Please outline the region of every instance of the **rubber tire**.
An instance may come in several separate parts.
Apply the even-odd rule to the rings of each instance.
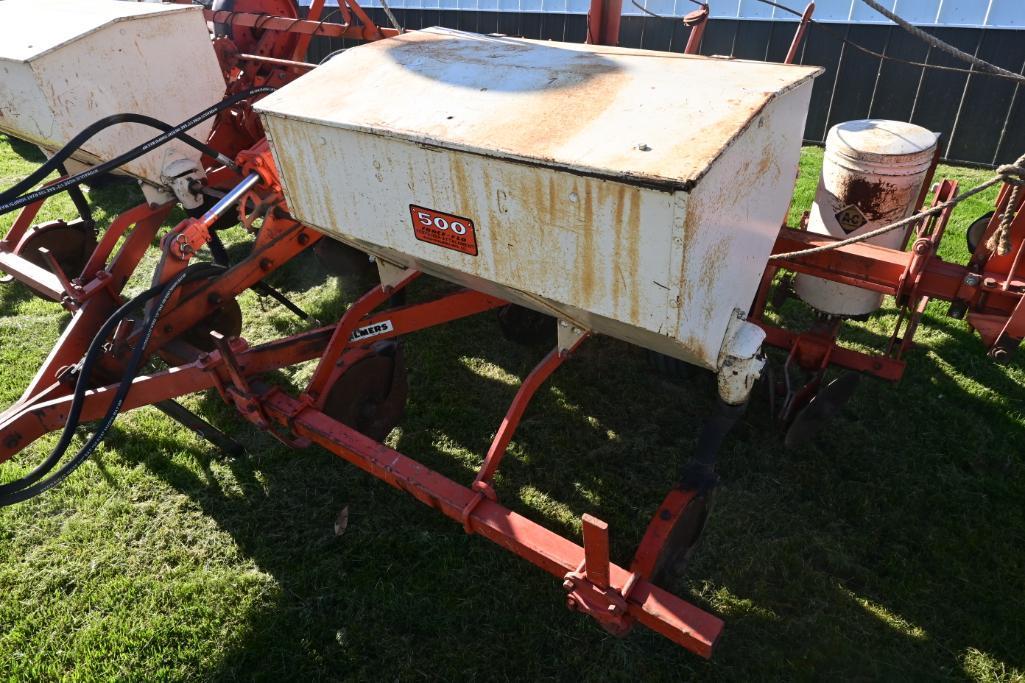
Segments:
[[[525,346],[537,346],[541,345],[552,346],[556,343],[557,335],[556,321],[552,316],[515,304],[510,304],[499,309],[497,316],[504,337],[509,340]]]
[[[981,241],[982,237],[989,222],[995,212],[991,211],[980,217],[973,222],[966,231],[965,236],[968,249],[970,254],[973,254]]]

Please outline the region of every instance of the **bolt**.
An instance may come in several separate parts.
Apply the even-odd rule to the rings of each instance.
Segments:
[[[609,604],[607,610],[609,613],[614,615],[618,613],[619,610],[617,605],[613,604]]]
[[[575,583],[570,579],[566,579],[562,584],[564,589],[568,591],[572,591],[575,587]]]
[[[223,301],[223,297],[219,293],[215,292],[211,292],[207,297],[208,303],[215,306],[220,305]]]
[[[303,246],[309,243],[311,237],[307,233],[303,232],[298,234],[297,239],[298,244],[303,245]]]
[[[970,287],[976,287],[980,282],[980,277],[977,275],[971,274],[966,276],[964,280],[964,284]]]
[[[4,447],[10,449],[15,448],[22,438],[19,434],[15,433],[7,436],[4,441]]]
[[[262,258],[259,264],[260,269],[264,271],[269,271],[273,264],[272,260],[268,258]]]

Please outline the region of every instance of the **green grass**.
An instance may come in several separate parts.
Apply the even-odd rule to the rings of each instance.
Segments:
[[[247,456],[230,459],[150,408],[123,415],[104,447],[63,486],[25,504],[0,510],[0,676],[13,680],[170,679],[712,680],[791,679],[1025,680],[1025,426],[1022,364],[994,365],[964,323],[946,318],[937,303],[931,306],[905,379],[897,386],[866,379],[842,418],[811,446],[787,452],[760,395],[723,448],[716,510],[688,576],[669,588],[725,618],[728,628],[714,660],[706,663],[642,628],[619,640],[565,608],[560,582],[316,447],[292,452],[238,418],[210,392],[185,403],[247,446]],[[612,525],[614,559],[625,564],[714,401],[709,376],[674,385],[650,374],[642,351],[610,339],[590,342],[538,393],[496,483],[504,502],[555,530],[577,538],[579,514],[590,511]],[[417,334],[405,344],[412,391],[405,421],[388,439],[392,445],[461,482],[469,482],[515,388],[544,351],[504,343],[493,316],[485,315]],[[13,402],[68,320],[58,306],[32,298],[20,286],[0,286],[0,405]],[[304,255],[271,280],[324,320],[334,319],[354,296]],[[249,292],[242,297],[248,339],[269,339],[302,327],[280,307]],[[39,162],[31,149],[0,140],[0,186],[7,187]],[[991,193],[959,209],[943,256],[963,259],[963,230],[993,202]],[[133,188],[122,186],[91,193],[104,221],[139,199]],[[807,149],[794,214],[810,204],[822,152]],[[0,470],[6,481],[43,455],[46,438]],[[852,326],[856,342],[883,332],[892,312],[869,324]],[[939,171],[971,186],[987,173],[946,167]],[[348,530],[335,537],[333,522],[348,505]],[[70,203],[58,199],[48,215],[71,215]],[[293,383],[309,375],[308,364],[282,376]]]

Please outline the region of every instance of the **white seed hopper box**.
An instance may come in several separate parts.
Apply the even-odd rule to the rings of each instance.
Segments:
[[[145,114],[175,125],[224,98],[225,85],[200,7],[110,0],[3,0],[0,4],[0,130],[52,152],[60,148],[89,125],[106,116],[123,113]],[[119,124],[96,134],[71,158],[91,166],[110,159],[158,135],[161,131],[138,124]],[[198,161],[200,152],[175,140],[125,165],[123,171],[154,185],[163,185],[162,173],[175,159]],[[211,119],[188,131],[194,137],[204,142],[212,127]]]
[[[736,317],[749,309],[793,191],[812,81],[821,69],[588,45],[533,41],[431,28],[351,49],[257,103],[282,177],[287,203],[298,220],[400,266],[412,267],[713,370],[723,366],[722,350],[732,342],[757,346],[763,337]],[[746,342],[733,339],[745,327]]]

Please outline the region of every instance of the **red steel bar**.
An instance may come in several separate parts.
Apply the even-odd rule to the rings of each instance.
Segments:
[[[313,402],[326,400],[326,390],[331,384],[331,380],[339,374],[337,360],[351,342],[352,335],[362,319],[396,292],[401,290],[421,275],[421,271],[411,270],[395,285],[382,285],[374,288],[365,294],[348,309],[339,322],[329,343],[303,394],[307,398]]]
[[[71,401],[69,388],[52,380],[0,414],[0,434],[4,435],[0,447],[0,463],[6,460],[43,434],[62,427]],[[385,311],[360,321],[365,326],[388,320],[393,323],[393,331],[374,337],[379,340],[403,335],[437,324],[441,324],[505,305],[504,301],[470,290],[462,290],[430,301]],[[176,367],[171,371],[137,379],[126,399],[124,411],[213,387],[217,381],[214,370],[221,365],[221,355],[216,351],[200,357],[197,361]],[[321,357],[338,326],[331,325],[239,351],[234,355],[248,377]],[[82,420],[87,421],[101,418],[109,405],[109,389],[99,389],[87,393]],[[76,322],[88,328],[91,322],[76,315],[64,336],[75,335]],[[77,361],[84,351],[79,351],[71,362]],[[66,345],[58,343],[54,352]]]
[[[312,34],[304,34],[299,37],[292,55],[292,60],[302,63],[306,56],[308,48],[312,38]],[[316,21],[321,20],[325,2],[325,0],[312,0],[308,9],[306,19],[310,21]]]
[[[394,450],[343,425],[298,400],[276,390],[264,403],[264,410],[270,418],[387,483],[404,491],[456,521],[462,521],[462,513],[479,495]],[[624,602],[631,618],[702,657],[710,657],[722,631],[723,622],[716,617],[614,564],[610,564],[609,585],[619,591],[628,588]],[[584,562],[584,548],[488,499],[483,499],[473,507],[466,522],[473,531],[561,579],[574,571]]]
[[[596,586],[600,588],[608,588],[610,584],[610,566],[609,533],[608,524],[586,513],[582,517],[582,524],[585,560],[585,575]]]
[[[586,520],[590,563],[585,563],[585,549],[488,499],[477,500],[465,520],[467,528],[563,579],[580,567],[590,567],[590,575],[575,584],[576,591],[586,593],[593,604],[607,604],[607,610],[594,616],[600,620],[633,619],[703,657],[710,657],[724,625],[720,619],[653,585],[637,575],[607,561],[607,534],[600,533],[601,522]],[[308,403],[273,388],[259,398],[261,412],[283,428],[330,451],[458,521],[480,494],[456,483],[323,414]],[[226,381],[227,371],[218,352],[212,352],[187,365],[136,379],[123,405],[126,410],[209,388]],[[71,398],[63,396],[50,400],[38,400],[0,419],[0,462],[7,459],[43,433],[61,427]],[[237,352],[237,364],[250,376],[313,358],[324,352],[330,330],[333,342],[339,335],[329,328]],[[82,421],[96,420],[105,413],[116,391],[116,384],[88,392],[82,413]]]
[[[24,284],[45,298],[60,302],[64,294],[64,290],[57,276],[52,272],[40,267],[20,256],[12,253],[0,250],[0,270],[12,276],[18,281]]]
[[[877,354],[868,354],[841,346],[835,344],[830,351],[829,358],[830,364],[856,371],[870,373],[885,380],[896,381],[900,379],[906,366],[904,361]],[[768,324],[761,320],[751,320],[766,332],[766,343],[772,346],[786,350],[791,350],[797,343],[800,333],[776,327]]]
[[[856,243],[836,249],[775,263],[789,270],[825,278],[830,280],[892,295],[899,290],[902,278],[907,271],[914,253],[864,243]],[[935,258],[930,260],[922,274],[919,293],[924,296],[949,300],[956,296],[968,271],[965,267],[945,262]],[[773,254],[781,254],[831,244],[839,240],[829,236],[783,227],[773,248]]]
[[[667,495],[652,518],[632,561],[630,570],[649,580],[654,572],[659,559],[677,521],[698,494],[697,490],[674,488]]]
[[[699,54],[704,32],[706,27],[709,14],[709,6],[705,3],[702,7],[686,15],[683,21],[685,25],[690,27],[690,30],[687,43],[684,49],[684,53],[694,55]]]
[[[810,2],[806,7],[802,15],[798,26],[784,62],[786,64],[793,64],[797,58],[797,54],[805,36],[813,14],[815,9],[815,2]],[[920,201],[918,205],[922,205]]]
[[[600,45],[617,46],[619,38],[622,9],[622,0],[591,0],[590,10],[588,14],[587,31],[587,43]]]
[[[296,68],[306,70],[311,70],[316,68],[316,64],[253,54],[243,53],[239,53],[238,58],[244,61],[253,61],[291,68]],[[309,37],[305,35],[301,37]]]
[[[208,21],[220,24],[229,24],[264,30],[282,31],[313,36],[324,36],[332,38],[343,38],[373,40],[399,35],[395,29],[378,27],[371,23],[365,26],[354,26],[350,24],[335,23],[278,17],[261,14],[240,12],[204,10],[204,16]],[[358,17],[363,13],[357,12]]]
[[[539,363],[523,381],[500,426],[491,444],[486,457],[475,479],[475,488],[480,488],[481,483],[489,490],[491,480],[498,468],[527,407],[538,389],[551,375],[583,342],[587,337],[586,333],[577,338],[570,348],[565,351],[555,348]]]

